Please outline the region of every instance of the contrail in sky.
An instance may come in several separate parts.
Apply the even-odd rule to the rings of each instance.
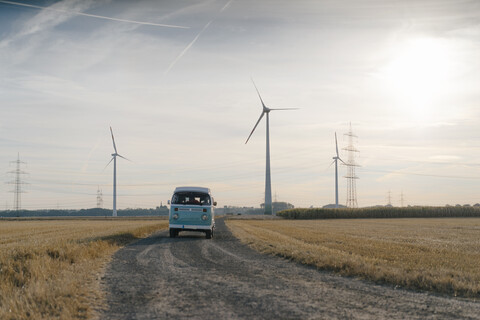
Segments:
[[[185,54],[193,45],[204,31],[205,31],[214,20],[214,19],[208,22],[197,35],[186,47],[176,58],[170,65],[164,73],[164,75],[167,75],[168,73],[173,67]],[[233,0],[229,0],[225,5],[219,12],[219,13],[223,12],[233,1]]]
[[[122,19],[103,16],[90,14],[79,12],[60,9],[56,9],[48,7],[41,6],[22,3],[17,2],[0,0],[0,3],[2,3],[21,6],[35,8],[43,10],[47,10],[84,16],[89,17],[100,19],[122,22],[144,25],[156,26],[160,27],[177,28],[188,29],[189,27],[173,25],[153,23],[148,22],[144,22],[132,20]]]
[[[230,4],[233,0],[229,0],[231,1],[228,1],[224,7],[220,10],[220,13],[224,11]]]
[[[212,22],[214,20],[212,20],[208,22],[197,35],[187,46],[177,57],[170,65],[164,74],[166,75],[172,68],[176,63],[176,62],[180,60],[183,56],[193,45],[200,36],[208,27]]]

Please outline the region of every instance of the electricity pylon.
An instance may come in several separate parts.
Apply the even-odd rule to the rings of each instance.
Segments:
[[[355,153],[360,152],[354,146],[353,142],[353,138],[359,138],[353,134],[352,129],[351,122],[349,132],[343,135],[348,137],[348,146],[342,149],[348,152],[347,162],[343,165],[347,166],[347,172],[346,176],[344,176],[347,180],[347,199],[346,206],[350,208],[357,208],[358,206],[356,191],[356,180],[359,179],[355,172],[355,168],[359,166],[355,161]]]
[[[102,208],[103,206],[103,196],[102,192],[98,186],[97,193],[97,203],[96,201],[97,208]]]
[[[14,185],[14,189],[15,190],[9,191],[14,193],[14,210],[17,211],[21,210],[21,193],[25,193],[22,189],[22,185],[25,184],[21,179],[21,175],[23,174],[27,174],[27,173],[21,170],[21,164],[25,164],[25,162],[20,161],[19,154],[17,156],[17,160],[15,161],[11,161],[11,163],[15,163],[16,165],[16,169],[12,171],[11,171],[7,173],[11,173],[15,175],[15,177],[14,181],[7,182],[9,183],[7,184],[12,184]]]

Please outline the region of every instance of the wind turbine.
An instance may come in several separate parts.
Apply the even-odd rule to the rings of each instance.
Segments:
[[[114,166],[113,185],[113,216],[115,217],[117,216],[116,203],[116,158],[117,156],[126,160],[130,161],[130,160],[126,158],[119,154],[118,154],[115,142],[112,128],[110,127],[113,145],[115,152],[116,153],[111,154],[112,158],[107,165],[108,166],[113,160]]]
[[[295,110],[299,108],[289,108],[275,109],[266,107],[262,99],[258,89],[252,79],[253,84],[256,90],[261,102],[262,106],[262,112],[259,118],[247,139],[245,143],[246,145],[249,140],[262,118],[266,113],[266,165],[265,188],[265,215],[273,215],[272,204],[271,184],[270,163],[270,156],[269,121],[269,115],[270,111],[275,110]]]
[[[345,164],[345,163],[339,156],[338,148],[337,137],[336,133],[335,131],[335,136],[336,152],[336,156],[332,158],[335,160],[331,163],[335,163],[335,208],[338,208],[339,206],[338,195],[338,160]]]

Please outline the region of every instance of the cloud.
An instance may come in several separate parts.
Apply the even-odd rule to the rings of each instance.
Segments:
[[[120,184],[143,185],[138,189],[122,189],[124,194],[131,196],[170,193],[176,184],[201,182],[211,186],[224,204],[258,205],[263,198],[265,158],[265,123],[258,128],[248,145],[243,144],[262,109],[255,91],[248,78],[253,74],[268,106],[279,108],[300,107],[298,112],[273,113],[271,119],[272,187],[293,204],[315,205],[332,201],[333,167],[328,168],[335,151],[334,132],[339,136],[339,149],[348,142],[343,136],[352,120],[355,133],[359,135],[359,194],[368,195],[370,200],[359,200],[363,206],[384,198],[384,185],[399,182],[406,192],[408,182],[415,188],[415,181],[439,181],[437,175],[466,176],[464,172],[442,167],[443,162],[456,163],[463,159],[478,159],[478,140],[474,133],[478,125],[478,117],[465,121],[457,110],[465,109],[463,99],[473,108],[477,90],[470,78],[477,79],[476,43],[464,40],[466,53],[458,59],[468,65],[471,75],[459,77],[455,82],[470,94],[444,103],[452,115],[417,124],[402,116],[402,109],[393,112],[379,88],[379,80],[365,77],[366,71],[377,70],[380,52],[386,52],[389,36],[402,24],[400,10],[354,8],[371,1],[353,1],[351,10],[335,2],[217,1],[171,1],[131,2],[61,1],[51,6],[138,21],[173,22],[190,26],[189,30],[163,28],[74,16],[67,13],[25,8],[15,21],[0,21],[10,25],[8,39],[1,40],[0,59],[1,148],[0,166],[15,158],[17,150],[28,150],[25,159],[38,167],[29,170],[37,175],[48,170],[54,179],[67,184],[63,171],[78,175],[94,188],[85,187],[85,193],[96,195],[97,185],[111,184],[111,169],[100,172],[109,160],[112,149],[108,126],[113,126],[121,153],[137,163],[120,163]],[[187,46],[187,51],[166,78],[162,73]],[[71,195],[79,206],[87,205],[96,198]],[[452,197],[463,197],[454,190],[466,179],[450,180]],[[42,198],[38,192],[32,192],[27,198],[32,203]],[[158,197],[145,198],[144,206],[159,202]],[[428,160],[427,167],[407,167]],[[388,175],[379,182],[374,179],[381,175]],[[400,7],[401,1],[387,1]],[[462,159],[444,158],[454,154]],[[433,171],[429,171],[430,162],[435,162]],[[384,169],[369,174],[368,169]],[[462,33],[477,34],[472,29]],[[45,198],[56,199],[51,193]],[[49,190],[57,188],[50,183]]]
[[[19,38],[35,34],[52,28],[68,20],[76,14],[72,12],[79,12],[84,11],[91,7],[96,2],[92,0],[65,0],[56,3],[49,7],[44,8],[36,6],[32,6],[43,9],[50,9],[40,11],[30,19],[26,21],[21,30],[12,37],[3,41],[2,44],[6,44]],[[16,4],[15,2],[1,1],[5,3]]]
[[[78,0],[66,0],[47,7],[22,3],[17,2],[0,0],[0,2],[8,4],[33,8],[41,9],[42,13],[36,16],[37,19],[31,20],[30,25],[26,27],[21,35],[27,35],[35,33],[40,30],[46,25],[54,26],[67,20],[70,16],[74,15],[106,20],[129,23],[140,25],[186,29],[189,27],[141,21],[131,20],[92,14],[82,12],[90,7],[93,2],[92,0],[88,1]]]

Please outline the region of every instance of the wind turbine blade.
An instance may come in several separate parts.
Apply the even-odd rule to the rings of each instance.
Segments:
[[[335,160],[333,160],[330,164],[327,169],[331,167],[335,162]]]
[[[347,163],[345,163],[340,157],[336,157],[345,165],[347,165]]]
[[[266,107],[262,99],[258,89],[253,79],[254,78],[251,78],[252,82],[253,83],[259,97],[262,104],[262,107],[265,108],[266,108]]]
[[[337,140],[337,136],[335,131],[335,136],[336,150],[336,154],[337,158],[339,158],[338,145]]]
[[[130,159],[126,158],[119,154],[116,155],[119,156],[119,157],[131,162],[132,162]]]
[[[270,110],[297,110],[300,108],[270,108]]]
[[[116,154],[117,152],[117,151],[114,138],[113,131],[111,127],[110,128],[112,139],[113,145],[115,152]]]
[[[245,143],[246,145],[247,143],[255,130],[259,123],[263,117],[265,113],[266,112],[262,112],[262,113],[257,122],[252,130]]]
[[[112,158],[107,164],[102,171],[106,169],[113,160],[114,158],[113,156]]]

